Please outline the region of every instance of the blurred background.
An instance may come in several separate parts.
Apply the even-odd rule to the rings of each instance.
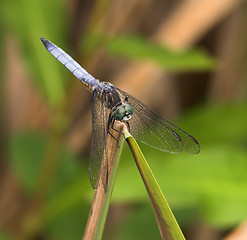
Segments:
[[[187,239],[237,239],[246,228],[247,210],[247,81],[247,28],[247,6],[245,1],[237,0],[183,0],[83,0],[18,0],[0,0],[0,7],[0,98],[0,239],[82,239],[94,192],[90,185],[88,168],[91,127],[91,95],[68,70],[46,51],[39,39],[45,37],[66,51],[97,79],[110,82],[133,95],[162,116],[171,121],[195,137],[201,145],[201,151],[199,155],[186,154],[172,155],[141,145],[144,154]],[[123,151],[103,239],[161,239],[148,196],[129,149],[125,144]],[[236,230],[234,237],[231,233]]]

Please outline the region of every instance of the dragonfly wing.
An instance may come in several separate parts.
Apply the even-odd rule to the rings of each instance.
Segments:
[[[103,182],[105,189],[107,189],[108,181],[108,165],[107,142],[107,128],[108,110],[104,106],[102,102],[97,98],[94,99],[94,95],[93,94],[92,115],[92,134],[90,151],[89,172],[91,184],[94,189],[96,190],[99,179],[99,175]]]
[[[185,151],[191,153],[197,153],[200,151],[200,147],[197,141],[190,135],[184,131],[168,121],[162,118],[151,110],[137,99],[120,89],[118,89],[120,93],[124,96],[123,99],[127,98],[129,103],[132,107],[134,111],[132,117],[129,122],[131,134],[138,140],[154,148],[164,151],[174,153],[180,153],[181,151]]]

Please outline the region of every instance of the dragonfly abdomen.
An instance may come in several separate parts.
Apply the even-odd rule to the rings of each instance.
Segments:
[[[79,79],[81,83],[83,83],[91,92],[93,87],[93,86],[98,85],[99,81],[92,76],[83,68],[70,56],[60,48],[48,40],[44,38],[40,38],[40,39],[48,51],[59,61],[69,70]]]

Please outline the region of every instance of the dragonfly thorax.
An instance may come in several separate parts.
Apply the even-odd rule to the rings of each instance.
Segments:
[[[106,82],[100,82],[95,88],[94,90],[97,94],[99,98],[104,104],[108,109],[111,109],[112,115],[112,117],[116,120],[125,122],[131,119],[131,117],[133,113],[133,109],[130,104],[128,104],[127,100],[122,101],[118,90],[113,84]]]
[[[133,109],[130,104],[126,103],[122,103],[114,109],[112,113],[112,117],[116,120],[117,120],[125,122],[131,119],[133,113]]]
[[[111,109],[115,106],[122,102],[121,101],[119,94],[116,87],[110,83],[106,82],[100,82],[94,89],[94,90],[97,94],[98,98],[103,102],[106,108]]]

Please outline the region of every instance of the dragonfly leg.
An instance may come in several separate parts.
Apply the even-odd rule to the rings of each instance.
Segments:
[[[124,135],[124,133],[114,128],[115,119],[110,115],[112,114],[110,114],[108,119],[107,132],[108,133],[109,133],[112,138],[113,136],[113,139],[115,139],[117,143],[119,142],[119,139],[117,139],[111,134],[109,130],[110,126],[112,127],[110,128],[117,132]],[[118,145],[118,149],[120,146]]]
[[[109,131],[108,134],[114,139],[114,141],[115,139],[118,144],[118,139],[113,136]]]
[[[115,120],[114,118],[112,121],[111,127],[112,129],[120,134],[122,134],[124,137],[124,133],[114,128],[114,124]],[[118,148],[120,147],[118,144]],[[114,139],[116,139],[115,137]],[[118,139],[117,142],[118,143]]]
[[[128,126],[128,130],[130,133],[130,126],[129,122],[126,122],[127,128]]]
[[[116,131],[117,131],[117,130],[113,128],[113,125],[115,121],[112,117],[111,114],[109,114],[107,128],[107,132],[112,138],[116,140],[117,144],[118,143],[118,139],[117,139],[111,134],[109,130],[111,124],[111,128]]]
[[[113,130],[119,133],[124,135],[123,132],[120,131],[114,128],[115,119],[113,119],[111,127]]]

